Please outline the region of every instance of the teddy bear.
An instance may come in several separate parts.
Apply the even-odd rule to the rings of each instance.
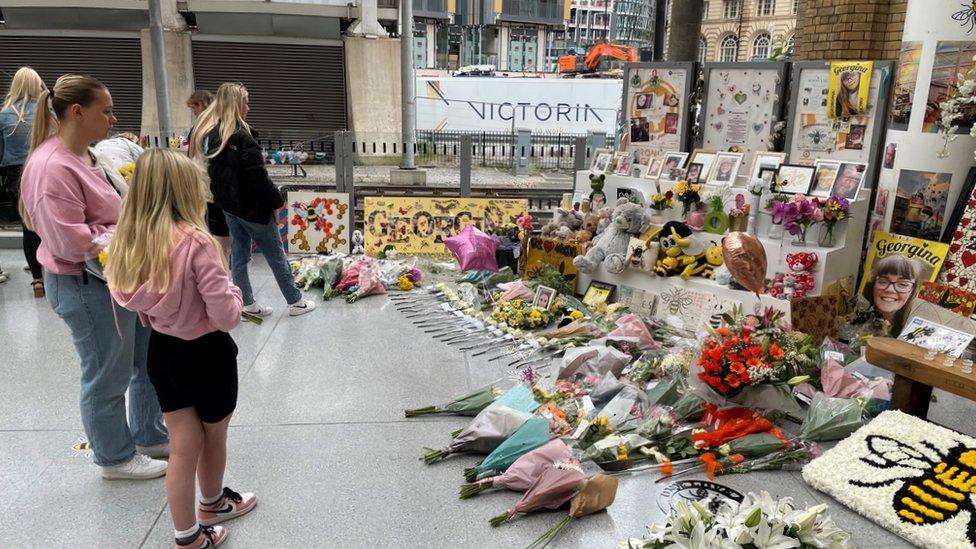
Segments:
[[[576,231],[575,236],[576,242],[584,246],[584,252],[591,242],[596,233],[599,220],[599,216],[595,214],[591,213],[585,215],[581,227]]]
[[[610,223],[603,232],[598,235],[585,255],[576,256],[573,262],[579,271],[591,274],[601,263],[610,274],[618,274],[625,268],[629,242],[631,237],[639,235],[650,227],[650,216],[641,206],[631,203],[625,198],[621,198],[617,202],[612,215]]]
[[[583,222],[583,217],[581,213],[574,210],[570,210],[557,208],[553,215],[553,219],[546,225],[542,228],[541,235],[546,238],[550,238],[567,240],[573,238],[576,230],[582,226]]]
[[[352,251],[351,253],[355,255],[364,253],[364,237],[362,231],[358,230],[354,230],[351,239],[352,246]]]
[[[724,265],[724,261],[723,256],[722,247],[714,241],[710,241],[702,254],[696,257],[694,261],[686,266],[682,271],[680,275],[682,279],[687,280],[692,276],[697,276],[714,279],[716,269]]]
[[[682,274],[685,269],[706,252],[706,243],[685,224],[678,221],[670,221],[664,225],[658,234],[659,254],[655,266],[655,272],[660,276],[672,276]]]
[[[787,300],[804,297],[815,288],[815,278],[812,272],[819,259],[816,253],[809,252],[787,253],[786,263],[791,272],[777,273],[773,279],[769,291],[770,295],[775,298]]]

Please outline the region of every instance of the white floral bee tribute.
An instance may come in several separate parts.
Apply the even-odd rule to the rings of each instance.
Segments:
[[[952,548],[968,548],[976,546],[976,509],[972,497],[976,489],[976,439],[897,411],[887,411],[804,467],[802,475],[807,483],[896,534],[921,547],[945,549]]]

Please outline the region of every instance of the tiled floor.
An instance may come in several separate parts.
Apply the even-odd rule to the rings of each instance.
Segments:
[[[412,326],[382,297],[371,297],[349,306],[343,301],[326,302],[313,314],[293,319],[277,314],[260,326],[245,323],[233,332],[240,349],[240,401],[231,427],[228,485],[259,493],[260,503],[254,513],[229,524],[229,547],[524,547],[562,516],[555,513],[535,514],[495,529],[487,521],[516,501],[514,493],[491,493],[463,502],[456,497],[462,469],[477,462],[475,457],[461,457],[427,467],[418,460],[422,446],[445,445],[450,432],[467,424],[462,418],[403,419],[402,408],[441,402],[505,375],[504,366],[464,354],[431,339]],[[45,301],[32,298],[19,251],[1,250],[0,264],[13,275],[0,291],[0,547],[77,547],[122,548],[172,546],[172,530],[162,482],[103,482],[93,464],[70,448],[83,434],[78,412],[78,365],[66,328]],[[646,524],[660,516],[658,495],[665,484],[655,484],[655,474],[622,477],[617,500],[608,512],[576,521],[564,531],[553,547],[611,548],[622,538],[641,535]],[[795,472],[776,472],[724,477],[720,481],[741,491],[765,489],[810,504],[827,498],[806,487]],[[903,547],[906,543],[831,501],[833,513],[841,525],[853,531],[858,547]],[[932,411],[932,419],[971,434],[976,431],[972,404],[941,393]],[[284,304],[260,257],[252,267],[259,299],[281,311]]]

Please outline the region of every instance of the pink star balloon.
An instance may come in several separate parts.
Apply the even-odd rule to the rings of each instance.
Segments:
[[[462,271],[477,270],[498,272],[498,268],[495,253],[499,243],[490,236],[478,229],[472,224],[468,224],[462,231],[455,236],[444,239],[444,243],[458,261]]]

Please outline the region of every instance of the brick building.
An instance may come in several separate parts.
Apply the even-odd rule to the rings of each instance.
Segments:
[[[796,47],[795,55],[798,60],[844,59],[897,59],[900,51],[907,4],[907,0],[800,0],[797,18]]]

